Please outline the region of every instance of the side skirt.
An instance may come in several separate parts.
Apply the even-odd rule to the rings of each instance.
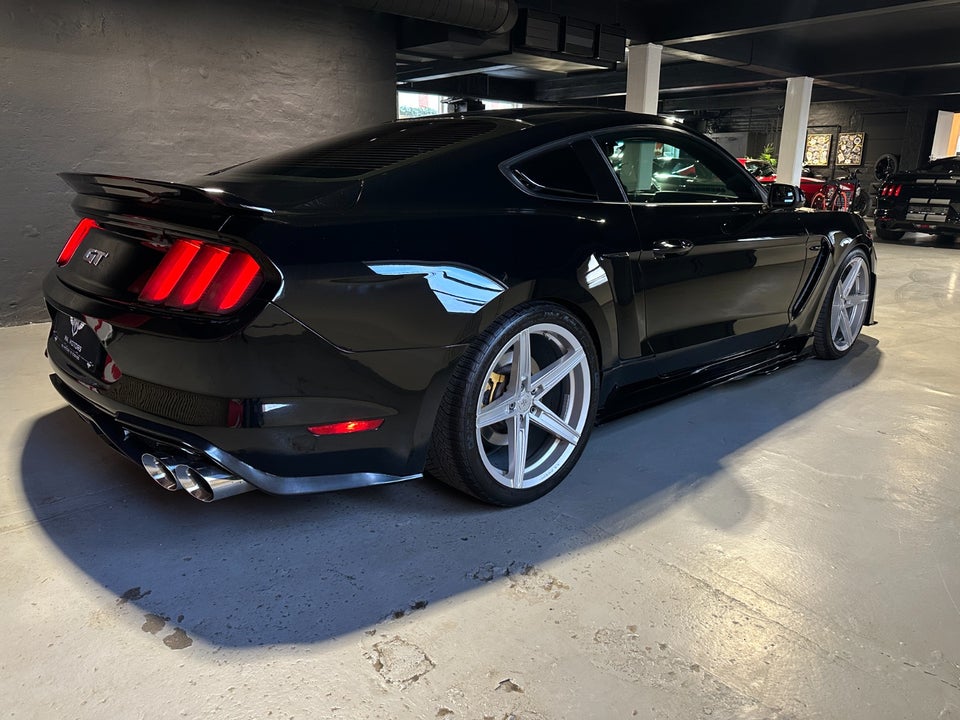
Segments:
[[[620,376],[629,377],[629,368],[623,367],[609,371],[613,374],[604,380],[614,385],[599,411],[596,423],[600,424],[643,408],[658,404],[705,387],[722,384],[753,375],[769,373],[810,356],[812,346],[808,335],[788,339],[773,345],[717,361],[711,364],[667,376],[661,376],[618,386],[617,381]]]

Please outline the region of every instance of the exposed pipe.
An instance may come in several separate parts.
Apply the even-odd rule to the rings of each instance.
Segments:
[[[254,490],[255,486],[219,468],[209,467],[195,468],[181,464],[174,467],[174,474],[178,483],[193,497],[204,502],[210,502]]]
[[[361,9],[398,15],[494,34],[500,34],[510,31],[516,23],[518,12],[515,0],[341,0],[341,4]]]

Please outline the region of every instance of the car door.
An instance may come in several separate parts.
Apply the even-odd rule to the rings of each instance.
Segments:
[[[670,374],[775,343],[784,337],[789,327],[789,309],[801,281],[808,252],[807,235],[795,211],[770,211],[761,190],[738,163],[707,141],[686,132],[669,128],[636,128],[598,136],[598,145],[624,190],[638,230],[639,252],[629,253],[637,269],[639,324],[645,328],[645,351],[655,353],[659,374]]]

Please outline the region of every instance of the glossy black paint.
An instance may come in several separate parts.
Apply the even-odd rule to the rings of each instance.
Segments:
[[[430,122],[490,124],[480,134],[389,165],[346,177],[312,178],[253,172],[278,163],[236,167],[179,185],[90,175],[65,175],[78,194],[73,207],[100,223],[68,265],[50,271],[44,287],[50,312],[107,323],[104,348],[124,375],[115,385],[91,376],[50,341],[47,348],[59,391],[123,453],[135,459],[144,451],[171,449],[207,458],[270,493],[299,493],[392,481],[422,473],[436,411],[458,359],[475,337],[506,311],[535,299],[556,302],[581,317],[596,342],[602,372],[601,419],[708,384],[783,364],[804,355],[827,288],[846,253],[861,246],[874,263],[872,240],[859,216],[795,210],[782,190],[775,201],[734,159],[704,138],[659,118],[605,110],[546,109],[453,116]],[[138,242],[162,243],[183,235],[244,248],[261,263],[265,279],[253,300],[225,319],[141,305],[124,287],[148,262]],[[693,202],[689,191],[676,191],[671,202],[630,203],[597,141],[615,130],[680,139],[701,149],[743,188],[734,202]],[[579,197],[527,183],[513,171],[524,158],[569,145],[596,191],[594,197]],[[190,407],[232,400],[244,408],[239,427],[191,422]],[[359,418],[385,418],[379,431],[316,438],[306,426]],[[78,259],[90,247],[110,253],[101,268]],[[417,123],[384,125],[388,134]]]
[[[875,220],[877,228],[881,235],[914,231],[931,233],[955,237],[960,236],[960,158],[943,158],[928,163],[916,170],[896,174],[885,181],[878,196]],[[884,189],[897,189],[896,194],[885,194]]]

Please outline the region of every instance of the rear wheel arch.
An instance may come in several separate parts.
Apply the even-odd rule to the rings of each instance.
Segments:
[[[596,352],[601,370],[614,364],[619,356],[616,324],[612,303],[605,305],[576,282],[558,284],[552,281],[547,288],[541,283],[531,281],[510,288],[494,302],[490,303],[479,311],[474,333],[461,341],[465,343],[471,342],[505,314],[526,303],[541,302],[555,304],[576,316],[589,332]]]
[[[592,307],[593,312],[582,306],[565,299],[547,296],[536,299],[540,301],[555,304],[565,309],[578,318],[588,332],[592,340],[601,372],[612,357],[616,357],[616,336],[612,333],[599,305]],[[603,334],[603,339],[601,339],[601,326]]]

